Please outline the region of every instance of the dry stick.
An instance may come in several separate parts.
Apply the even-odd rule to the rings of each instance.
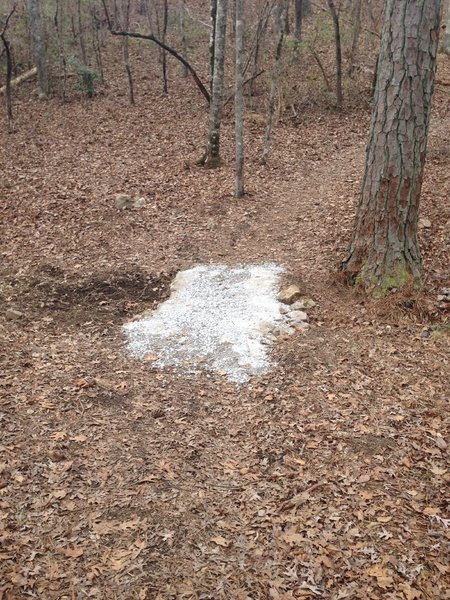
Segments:
[[[33,67],[33,68],[17,77],[11,80],[10,85],[11,89],[14,87],[36,75],[37,75],[37,67]],[[0,88],[0,96],[6,92],[6,85],[1,87]],[[6,52],[3,48],[2,54],[1,52],[0,57]]]
[[[152,34],[142,34],[133,32],[119,31],[113,30],[107,9],[105,0],[102,1],[110,33],[116,36],[125,36],[152,41],[165,50],[184,65],[192,76],[197,86],[209,104],[210,102],[210,95],[206,88],[194,69],[187,60],[184,59],[178,52],[161,41]]]
[[[327,76],[320,58],[315,50],[312,46],[308,46],[321,71],[327,88],[327,91],[331,92],[332,88]]]

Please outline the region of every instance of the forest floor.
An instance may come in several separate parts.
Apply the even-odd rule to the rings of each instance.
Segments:
[[[342,113],[311,107],[298,122],[279,121],[268,166],[260,166],[263,133],[262,118],[250,111],[247,130],[246,197],[233,199],[233,123],[229,106],[223,130],[224,168],[210,172],[195,165],[203,150],[208,112],[189,80],[176,79],[167,98],[158,93],[160,82],[143,75],[137,80],[137,105],[130,108],[125,93],[109,87],[91,101],[77,97],[65,103],[55,98],[43,103],[31,95],[32,84],[23,84],[15,101],[15,133],[0,132],[1,207],[0,355],[2,363],[0,422],[0,599],[211,599],[242,600],[299,598],[416,600],[449,598],[448,504],[450,426],[448,304],[437,297],[449,283],[450,112],[448,88],[437,85],[423,192],[420,235],[427,278],[423,294],[371,302],[341,285],[334,274],[347,246],[363,170],[370,106]],[[318,305],[310,311],[311,330],[275,345],[273,371],[239,387],[214,374],[188,377],[127,357],[121,325],[167,298],[169,284],[179,270],[203,263],[239,264],[268,262],[284,265],[288,282],[299,284]],[[139,208],[116,208],[117,194],[146,199]],[[450,80],[450,66],[443,61],[438,76]],[[6,319],[8,308],[23,313],[20,319]]]

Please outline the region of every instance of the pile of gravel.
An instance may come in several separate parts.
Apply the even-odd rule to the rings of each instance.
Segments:
[[[172,292],[170,298],[151,313],[124,326],[128,341],[128,348],[131,355],[149,361],[158,368],[175,367],[185,372],[194,372],[200,368],[210,369],[227,376],[232,382],[243,383],[252,376],[264,374],[270,368],[269,349],[275,338],[274,334],[282,331],[293,332],[277,298],[280,276],[284,269],[274,264],[232,266],[208,265],[200,266],[178,273],[171,286]]]

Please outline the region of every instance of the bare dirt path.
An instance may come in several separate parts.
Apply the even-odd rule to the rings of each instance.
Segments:
[[[3,176],[1,317],[0,502],[0,599],[33,597],[51,599],[219,599],[340,598],[445,599],[448,576],[448,509],[445,498],[448,481],[448,345],[444,313],[435,296],[446,281],[448,228],[448,152],[442,142],[449,137],[448,103],[438,97],[424,195],[424,213],[432,225],[420,231],[429,278],[426,292],[411,304],[373,305],[333,282],[332,273],[347,243],[364,157],[367,114],[313,116],[295,128],[283,123],[278,127],[271,164],[264,170],[258,163],[261,129],[249,128],[247,198],[238,203],[232,199],[232,123],[228,121],[224,131],[225,169],[208,173],[194,166],[204,114],[182,85],[168,100],[149,92],[133,110],[107,96],[63,106],[22,100],[18,132],[6,138],[0,159]],[[166,298],[171,279],[179,269],[203,262],[237,263],[269,260],[286,265],[290,279],[301,283],[316,302],[309,334],[281,342],[273,352],[279,366],[270,374],[238,387],[217,376],[183,377],[128,358],[122,350],[121,323]],[[147,199],[144,208],[119,210],[114,206],[117,192]],[[18,321],[4,318],[8,306],[25,313]]]

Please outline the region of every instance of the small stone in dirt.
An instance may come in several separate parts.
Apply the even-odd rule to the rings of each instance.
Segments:
[[[17,320],[23,317],[24,315],[25,314],[17,310],[9,308],[11,309],[6,309],[5,316],[7,320]]]
[[[295,322],[294,324],[295,330],[300,332],[305,333],[310,327],[309,323],[302,321],[300,322]]]
[[[133,204],[134,208],[141,208],[145,206],[146,204],[146,199],[144,198],[139,198],[135,200]]]
[[[115,205],[118,210],[123,210],[130,207],[133,203],[132,199],[128,196],[124,195],[118,195],[115,201]]]
[[[418,227],[421,228],[431,228],[431,221],[427,218],[420,218],[418,222]]]
[[[288,318],[295,322],[306,322],[310,319],[309,318],[306,312],[298,310],[294,310],[289,313]]]
[[[291,305],[302,296],[301,291],[298,286],[294,285],[289,285],[280,292],[278,297],[279,301],[285,304]]]
[[[421,337],[424,338],[429,338],[431,334],[431,332],[429,328],[424,328],[421,333]]]
[[[294,310],[303,310],[313,308],[316,306],[316,302],[313,300],[309,298],[303,297],[305,298],[301,298],[292,304],[291,308]]]

